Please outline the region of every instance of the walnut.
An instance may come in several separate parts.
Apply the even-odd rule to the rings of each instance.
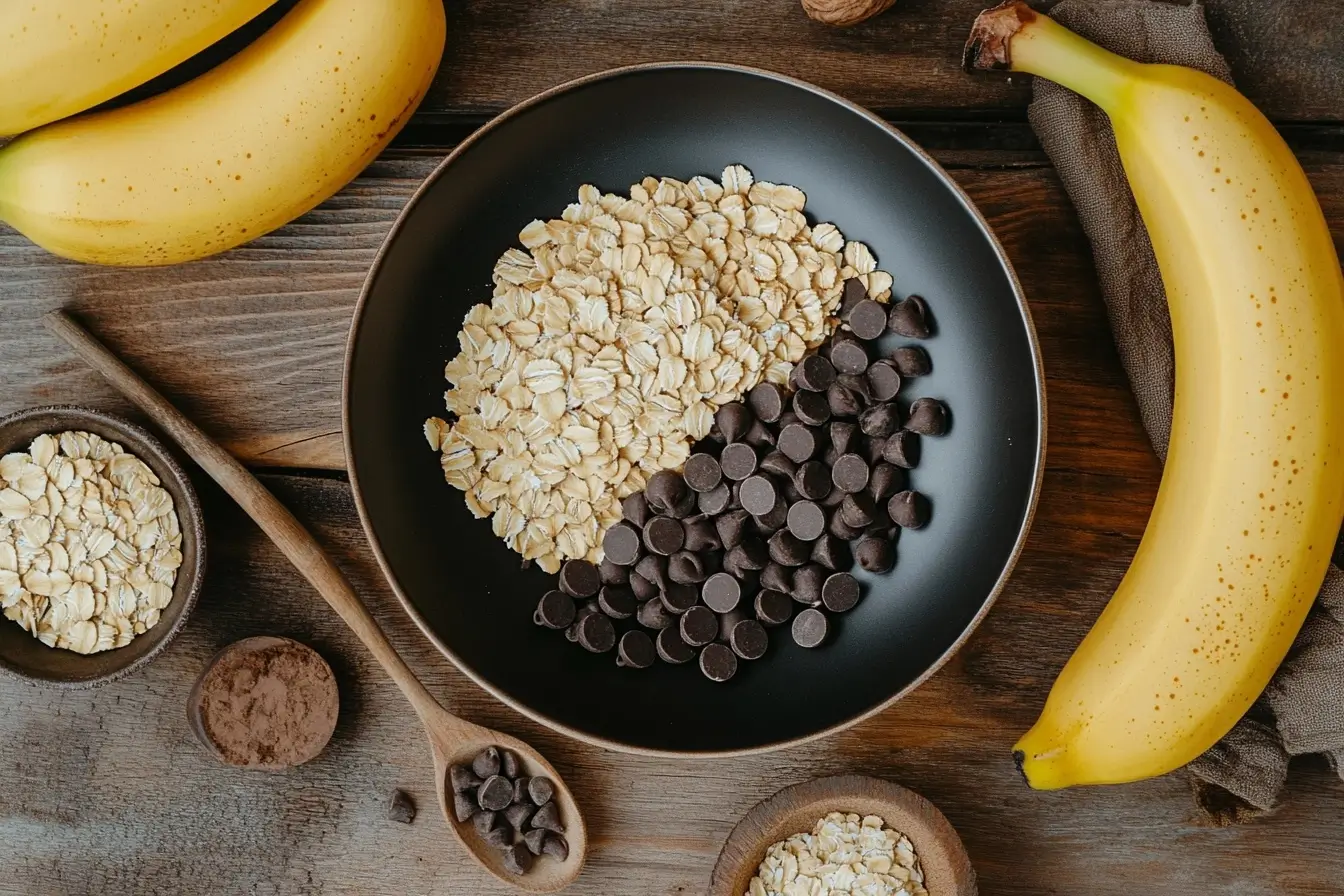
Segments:
[[[852,26],[885,11],[893,5],[894,0],[802,0],[802,6],[809,17],[823,23],[836,26]]]

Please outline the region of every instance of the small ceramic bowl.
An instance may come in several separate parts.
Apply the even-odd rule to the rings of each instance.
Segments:
[[[939,810],[919,794],[885,780],[861,776],[842,776],[817,779],[786,788],[753,808],[730,833],[712,874],[707,896],[743,896],[770,846],[797,833],[810,832],[818,820],[833,812],[880,816],[889,827],[906,835],[912,843],[924,875],[924,885],[930,896],[974,896],[978,893],[975,874],[959,836]]]
[[[159,655],[180,631],[196,602],[205,572],[205,546],[203,518],[197,495],[182,468],[158,440],[141,428],[112,415],[77,407],[44,407],[25,410],[0,420],[0,456],[26,449],[41,433],[55,434],[73,430],[93,433],[121,445],[125,450],[141,459],[159,478],[164,489],[171,495],[183,535],[183,562],[176,579],[173,596],[156,625],[124,647],[88,655],[47,647],[12,621],[0,617],[0,670],[37,683],[76,689],[91,688],[117,679],[142,667]]]

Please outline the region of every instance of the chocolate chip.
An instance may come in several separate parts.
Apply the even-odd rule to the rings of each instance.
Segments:
[[[711,610],[717,613],[729,613],[737,607],[742,597],[741,584],[731,575],[727,573],[720,572],[706,579],[701,589],[701,598],[704,604]]]
[[[802,610],[794,619],[792,627],[792,635],[795,642],[801,647],[810,648],[819,646],[826,638],[828,626],[827,620],[823,613],[813,608]]]
[[[857,424],[848,422],[834,421],[829,424],[829,434],[831,445],[841,455],[856,451],[862,437],[859,431]]]
[[[453,798],[454,816],[458,823],[465,823],[473,817],[479,807],[476,800],[471,794],[463,793],[456,793]]]
[[[499,811],[508,807],[512,801],[513,791],[513,784],[502,775],[496,774],[485,779],[477,792],[477,801],[479,808],[489,811]],[[459,818],[459,822],[467,819]]]
[[[786,478],[791,478],[795,475],[798,468],[798,464],[780,451],[775,450],[767,454],[760,462],[760,471]]]
[[[846,525],[855,529],[861,529],[872,523],[875,519],[876,505],[871,496],[867,492],[860,491],[846,496],[841,504],[838,513]]]
[[[599,593],[598,600],[599,609],[609,617],[613,619],[621,620],[633,617],[637,608],[637,601],[632,591],[626,587],[618,586],[604,586]]]
[[[733,401],[722,406],[715,412],[715,421],[723,435],[730,444],[740,441],[750,427],[753,417],[752,413],[746,405],[739,401]]]
[[[888,318],[888,329],[900,335],[919,339],[927,338],[931,332],[927,307],[923,299],[917,295],[911,295],[906,298],[892,304]]]
[[[790,459],[799,464],[806,462],[817,454],[819,447],[819,442],[815,430],[799,423],[793,423],[783,428],[781,432],[777,443],[778,449]]]
[[[717,641],[731,646],[731,633],[733,629],[739,622],[744,621],[747,617],[743,609],[735,609],[728,612],[716,614],[719,622]]]
[[[768,547],[770,560],[784,566],[795,567],[804,563],[810,555],[810,548],[787,530],[781,530],[770,537]]]
[[[637,599],[641,601],[646,601],[656,598],[659,592],[658,585],[636,572],[632,572],[629,579],[629,586]]]
[[[498,819],[495,827],[491,829],[484,835],[483,839],[486,844],[496,849],[502,850],[510,848],[514,837],[513,833],[505,824],[499,823]]]
[[[527,791],[528,797],[533,804],[540,807],[546,805],[553,799],[555,790],[553,782],[543,776],[529,778]]]
[[[576,611],[575,620],[565,631],[565,638],[572,643],[577,643],[580,625],[587,616],[601,613],[594,600],[576,602]]]
[[[849,568],[853,561],[847,540],[837,537],[829,532],[814,542],[811,559],[830,570],[841,570]]]
[[[749,660],[759,659],[766,653],[769,643],[768,634],[761,623],[753,619],[745,619],[733,626],[729,635],[729,645],[735,654],[742,659]]]
[[[860,338],[866,340],[873,340],[878,338],[885,332],[888,322],[888,315],[885,307],[872,299],[864,299],[854,305],[845,319],[853,333]]]
[[[826,523],[826,516],[821,507],[810,501],[799,501],[791,506],[788,511],[787,524],[790,532],[801,541],[808,542],[815,540],[825,531]]]
[[[836,372],[834,366],[827,358],[814,354],[810,354],[802,359],[794,369],[797,376],[797,383],[801,389],[813,392],[824,392],[835,380]]]
[[[839,316],[843,319],[860,303],[868,299],[868,292],[862,281],[857,278],[848,278],[843,285],[841,303],[839,309]]]
[[[701,652],[699,662],[702,673],[711,680],[717,682],[723,682],[731,679],[737,670],[738,661],[736,656],[730,648],[722,644],[715,643],[707,645]]]
[[[843,455],[837,459],[831,470],[832,479],[835,486],[845,492],[852,494],[863,490],[868,484],[870,473],[868,462],[862,457],[853,453]]]
[[[728,507],[731,495],[730,489],[726,483],[721,482],[713,490],[697,494],[697,508],[700,513],[715,516],[725,511]]]
[[[832,483],[830,490],[825,498],[821,499],[821,503],[824,507],[831,508],[839,507],[847,493],[837,487]]]
[[[682,640],[692,647],[701,647],[715,640],[718,635],[718,619],[714,612],[703,606],[694,606],[687,610],[681,617],[679,624]]]
[[[688,551],[698,552],[711,549],[722,549],[721,540],[712,520],[707,517],[700,517],[692,520],[688,520],[683,524],[685,532],[684,547]]]
[[[837,376],[837,383],[843,387],[853,392],[860,397],[865,404],[872,400],[871,387],[867,379],[865,367],[865,372],[856,374],[845,373]]]
[[[413,800],[407,793],[400,789],[393,789],[386,814],[387,820],[405,824],[413,823],[416,813],[416,808]]]
[[[776,437],[773,431],[758,420],[755,420],[744,437],[743,441],[759,449],[767,450],[774,445]]]
[[[645,632],[637,630],[626,631],[619,641],[617,660],[619,666],[637,669],[643,669],[652,666],[656,659],[656,652],[653,640]]]
[[[504,849],[502,863],[506,870],[516,875],[526,874],[531,868],[534,860],[533,856],[524,843],[515,843]]]
[[[765,568],[770,559],[766,544],[759,539],[752,537],[744,537],[741,543],[733,550],[739,553],[740,559],[737,565],[744,570],[761,570]]]
[[[483,781],[499,774],[502,766],[502,760],[497,747],[491,746],[481,751],[472,761],[471,768],[474,774]]]
[[[553,833],[563,834],[565,829],[559,818],[559,809],[553,800],[541,805],[532,820],[532,828],[546,830]]]
[[[515,831],[520,833],[536,812],[536,807],[526,803],[515,802],[503,811],[504,818]]]
[[[830,572],[817,563],[809,563],[796,570],[794,575],[792,597],[796,602],[814,607],[821,605],[823,584]]]
[[[667,611],[675,615],[681,615],[698,603],[699,596],[697,587],[686,584],[669,582],[668,586],[661,593],[661,601]]]
[[[685,483],[682,477],[674,471],[665,470],[654,473],[647,482],[644,494],[651,510],[655,512],[665,512],[677,505],[684,495],[685,491]]]
[[[750,515],[747,510],[734,510],[723,514],[715,520],[715,527],[724,549],[732,549],[740,544],[745,534]]]
[[[823,603],[827,609],[837,613],[846,612],[856,605],[860,596],[860,587],[858,582],[853,576],[846,572],[836,572],[827,577],[822,587],[821,596]]]
[[[463,765],[452,765],[449,771],[449,778],[451,789],[455,794],[473,790],[481,784],[483,779],[471,768]]]
[[[743,482],[740,495],[743,509],[756,516],[763,516],[770,513],[775,507],[778,501],[778,491],[773,481],[767,475],[753,475]]]
[[[927,498],[919,492],[906,490],[898,493],[891,498],[887,506],[888,515],[895,524],[907,529],[920,529],[929,521],[930,509]]]
[[[772,423],[778,420],[785,407],[786,401],[786,392],[780,385],[768,382],[763,382],[752,388],[748,394],[748,401],[752,410],[757,418],[761,421]]]
[[[868,487],[869,492],[879,504],[886,501],[889,497],[904,488],[908,477],[902,469],[886,462],[876,464],[872,471]]]
[[[675,618],[668,612],[661,600],[656,597],[642,602],[636,612],[636,620],[642,626],[656,631],[660,631],[675,622]]]
[[[484,839],[490,834],[490,832],[499,826],[499,818],[498,813],[492,811],[480,810],[471,816],[471,820],[478,835]]]
[[[763,624],[769,626],[777,626],[789,621],[793,611],[793,603],[788,593],[770,589],[764,589],[757,594],[754,603],[754,608],[756,619]]]
[[[566,839],[558,833],[548,833],[543,844],[542,850],[543,854],[550,856],[560,862],[564,862],[568,859],[569,853],[569,848]]]
[[[505,749],[501,749],[500,753],[501,757],[501,774],[511,779],[515,779],[519,777],[521,770],[521,764],[518,756],[510,750]]]
[[[918,435],[908,430],[900,430],[888,437],[884,445],[883,457],[887,462],[904,469],[911,469],[918,465],[920,454],[920,439]]]
[[[868,436],[863,438],[861,451],[863,455],[871,466],[882,462],[885,449],[885,445],[886,439],[876,436]]]
[[[828,389],[826,396],[828,407],[833,417],[842,417],[847,418],[856,416],[864,408],[864,403],[859,394],[838,383],[833,383]]]
[[[603,550],[606,560],[618,565],[628,567],[633,565],[638,561],[640,553],[640,535],[638,529],[628,522],[620,522],[608,529],[603,539]]]
[[[571,597],[557,590],[552,590],[543,595],[534,614],[534,622],[544,627],[556,630],[565,629],[575,621],[576,607]]]
[[[864,434],[873,437],[885,438],[893,434],[900,426],[900,412],[894,404],[886,403],[871,406],[861,413],[859,417],[859,425]]]
[[[668,556],[680,550],[684,546],[685,534],[683,523],[667,517],[659,516],[650,520],[643,532],[644,546],[655,555]]]
[[[835,463],[843,454],[837,450],[834,445],[828,445],[822,457],[822,461],[828,468],[832,467]]]
[[[894,363],[888,360],[879,360],[872,363],[866,374],[874,400],[883,402],[893,400],[901,390],[901,377]]]
[[[832,485],[830,473],[822,462],[816,461],[810,461],[799,466],[794,477],[794,484],[801,497],[815,501],[823,499],[830,491]]]
[[[832,347],[830,359],[837,372],[841,374],[861,374],[865,372],[869,364],[869,355],[860,342],[847,340],[838,342]],[[844,382],[838,378],[836,382]]]
[[[637,529],[641,529],[647,522],[651,515],[644,492],[637,492],[628,496],[622,500],[622,510],[624,519],[634,525]]]
[[[829,420],[831,412],[827,396],[818,392],[800,391],[793,395],[793,406],[795,413],[801,422],[813,426],[818,426]]]
[[[660,659],[670,664],[682,664],[690,661],[695,655],[693,649],[682,640],[678,626],[673,625],[660,631],[656,639],[656,650]]]
[[[923,435],[938,436],[945,434],[948,427],[948,409],[942,402],[932,398],[919,398],[912,403],[905,426],[907,430]]]
[[[753,447],[745,443],[738,442],[727,445],[721,454],[720,461],[723,476],[730,480],[737,481],[744,480],[757,469],[757,454]]]
[[[692,516],[697,511],[699,493],[687,488],[679,501],[666,511],[667,516],[679,520]]]
[[[611,621],[607,616],[598,613],[587,616],[578,624],[577,640],[580,645],[591,652],[601,653],[611,650],[615,644],[616,638],[615,631]]]
[[[600,575],[595,565],[588,561],[579,559],[567,560],[560,570],[559,579],[559,586],[561,590],[573,597],[579,598],[590,597],[596,594],[602,585]]]
[[[697,453],[690,456],[686,461],[683,472],[683,476],[686,483],[691,489],[697,492],[709,492],[719,485],[722,479],[722,473],[718,460],[712,455],[705,453]]]
[[[894,566],[895,560],[894,550],[889,540],[884,538],[868,536],[860,540],[854,550],[855,555],[860,567],[870,572],[881,573],[888,571]]]
[[[668,559],[668,576],[674,582],[685,585],[696,585],[704,581],[708,574],[705,567],[705,563],[698,554],[683,550],[678,552]]]
[[[513,784],[514,790],[512,800],[514,804],[527,801],[527,788],[531,779],[525,776],[513,778]]]
[[[796,414],[788,406],[781,414],[775,426],[776,430],[781,431],[787,426],[798,422]]]
[[[792,589],[792,568],[772,562],[760,573],[760,586],[766,589],[789,593]]]
[[[544,841],[547,836],[555,836],[544,830],[535,828],[523,834],[523,843],[532,855],[537,856],[542,854]]]
[[[598,565],[599,576],[603,585],[627,585],[629,578],[630,570],[628,565],[619,565],[613,562],[608,558],[604,558]]]
[[[912,378],[926,375],[931,372],[931,362],[927,352],[920,346],[903,346],[894,350],[890,358],[903,378]]]

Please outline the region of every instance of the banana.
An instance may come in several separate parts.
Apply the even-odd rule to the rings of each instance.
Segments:
[[[1300,628],[1324,577],[1344,507],[1344,275],[1318,202],[1297,160],[1264,116],[1230,86],[1189,68],[1139,64],[1109,53],[1018,2],[983,12],[967,46],[968,66],[1003,67],[1048,78],[1092,100],[1109,115],[1125,169],[1161,269],[1172,320],[1176,374],[1174,416],[1167,460],[1156,502],[1133,563],[1102,614],[1059,676],[1038,721],[1015,746],[1017,762],[1031,786],[1042,789],[1137,780],[1167,773],[1198,757],[1232,728],[1267,685]]]
[[[0,135],[16,134],[86,110],[147,81],[198,53],[264,11],[275,0],[138,0],[134,3],[114,3],[109,0],[15,0],[0,4],[0,128]]]
[[[169,92],[132,105],[59,122],[21,136],[0,151],[0,218],[52,253],[84,262],[127,265],[162,265],[205,257],[251,240],[307,212],[355,177],[401,129],[426,93],[442,56],[446,27],[442,0],[301,0],[274,27],[224,64]]]

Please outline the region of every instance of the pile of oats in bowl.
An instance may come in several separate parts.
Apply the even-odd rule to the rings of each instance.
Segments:
[[[560,219],[530,222],[519,235],[527,250],[509,249],[495,266],[493,301],[472,307],[459,334],[461,352],[446,365],[446,405],[455,422],[430,417],[424,428],[429,445],[439,452],[446,481],[464,492],[468,506],[478,519],[493,515],[493,532],[524,557],[553,574],[567,558],[600,559],[602,533],[621,519],[621,499],[642,489],[654,473],[683,466],[693,442],[710,434],[715,411],[763,381],[785,384],[794,364],[832,332],[846,279],[857,278],[876,301],[887,302],[893,282],[863,243],[847,242],[833,223],[810,224],[803,214],[806,196],[798,187],[755,181],[746,167],[726,167],[721,182],[702,176],[686,182],[648,177],[621,196],[585,184]]]
[[[48,646],[88,654],[125,646],[136,636],[154,627],[173,596],[173,587],[183,559],[181,526],[171,497],[147,465],[118,444],[91,433],[73,431],[38,436],[26,451],[0,457],[0,604],[5,615]]]
[[[770,846],[745,896],[895,896],[927,896],[922,870],[913,846],[907,837],[888,827],[881,817],[832,812],[817,822],[811,833],[800,833]]]

